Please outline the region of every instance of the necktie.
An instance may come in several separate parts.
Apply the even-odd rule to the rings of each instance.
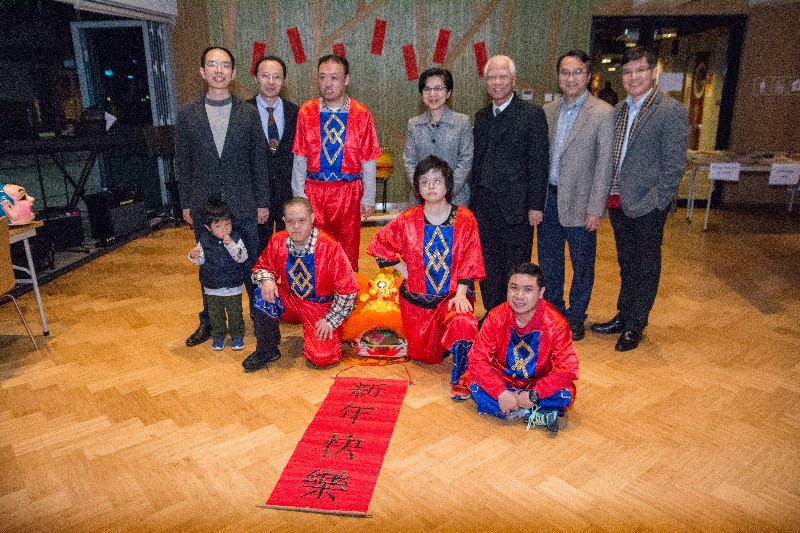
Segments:
[[[501,110],[497,107],[494,107],[494,115],[495,117],[499,115],[500,111]]]
[[[266,107],[268,114],[268,142],[270,150],[275,153],[278,147],[279,134],[276,122],[273,113],[275,108],[268,106]]]

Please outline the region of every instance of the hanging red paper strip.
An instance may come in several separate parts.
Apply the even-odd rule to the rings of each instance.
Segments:
[[[443,64],[447,50],[447,49],[451,32],[450,30],[440,29],[439,32],[436,46],[435,51],[433,58],[433,63]]]
[[[475,49],[475,64],[478,68],[478,77],[481,78],[483,77],[483,68],[486,64],[489,59],[486,54],[486,43],[482,41],[471,46]]]
[[[483,78],[484,72],[484,67],[488,60],[486,46],[485,42],[474,43],[474,50],[478,75],[481,78]]]
[[[371,53],[375,55],[382,55],[387,23],[386,20],[376,19],[374,26],[372,43],[371,48]]]
[[[306,62],[306,58],[301,38],[297,27],[287,29],[287,35],[294,59],[296,64],[301,64]]]
[[[250,68],[251,75],[255,75],[255,66],[258,60],[265,55],[265,43],[261,42],[253,42],[253,48],[251,66],[251,70]]]
[[[341,57],[346,57],[345,48],[343,43],[334,43],[332,46],[334,56],[335,55]]]
[[[416,56],[414,46],[413,44],[407,44],[402,47],[406,70],[408,80],[415,80],[419,78]]]
[[[371,499],[408,385],[407,381],[393,379],[337,378],[315,416],[291,456],[265,506],[271,508],[347,515],[366,516]]]

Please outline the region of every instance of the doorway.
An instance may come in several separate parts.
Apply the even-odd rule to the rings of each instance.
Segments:
[[[689,150],[725,150],[729,145],[735,94],[746,20],[746,16],[703,16],[669,17],[594,17],[592,21],[591,56],[596,66],[592,88],[602,88],[608,82],[621,99],[626,96],[621,81],[621,58],[625,48],[639,45],[649,47],[657,51],[660,73],[672,74],[660,88],[686,105],[690,113],[690,127]]]
[[[96,176],[100,188],[138,187],[142,189],[148,208],[155,209],[168,204],[166,185],[170,178],[171,163],[160,157],[154,159],[148,146],[146,133],[151,127],[174,124],[174,95],[168,44],[162,24],[147,21],[119,20],[115,21],[76,21],[71,24],[77,71],[84,108],[110,114],[114,118],[113,131],[127,139],[124,150],[100,162]]]

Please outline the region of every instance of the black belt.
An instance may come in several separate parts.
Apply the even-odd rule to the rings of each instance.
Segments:
[[[554,194],[557,194],[557,189],[558,189],[557,185],[555,185],[548,183],[548,191]]]

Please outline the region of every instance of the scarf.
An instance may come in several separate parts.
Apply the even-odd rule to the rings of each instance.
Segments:
[[[607,204],[607,208],[619,208],[621,205],[620,198],[619,175],[622,151],[624,143],[629,111],[629,106],[626,100],[622,105],[616,118],[614,138],[613,155],[613,165],[614,175]],[[628,143],[630,143],[638,124],[649,108],[658,92],[655,86],[651,93],[643,103],[641,108],[634,119],[628,137]]]

